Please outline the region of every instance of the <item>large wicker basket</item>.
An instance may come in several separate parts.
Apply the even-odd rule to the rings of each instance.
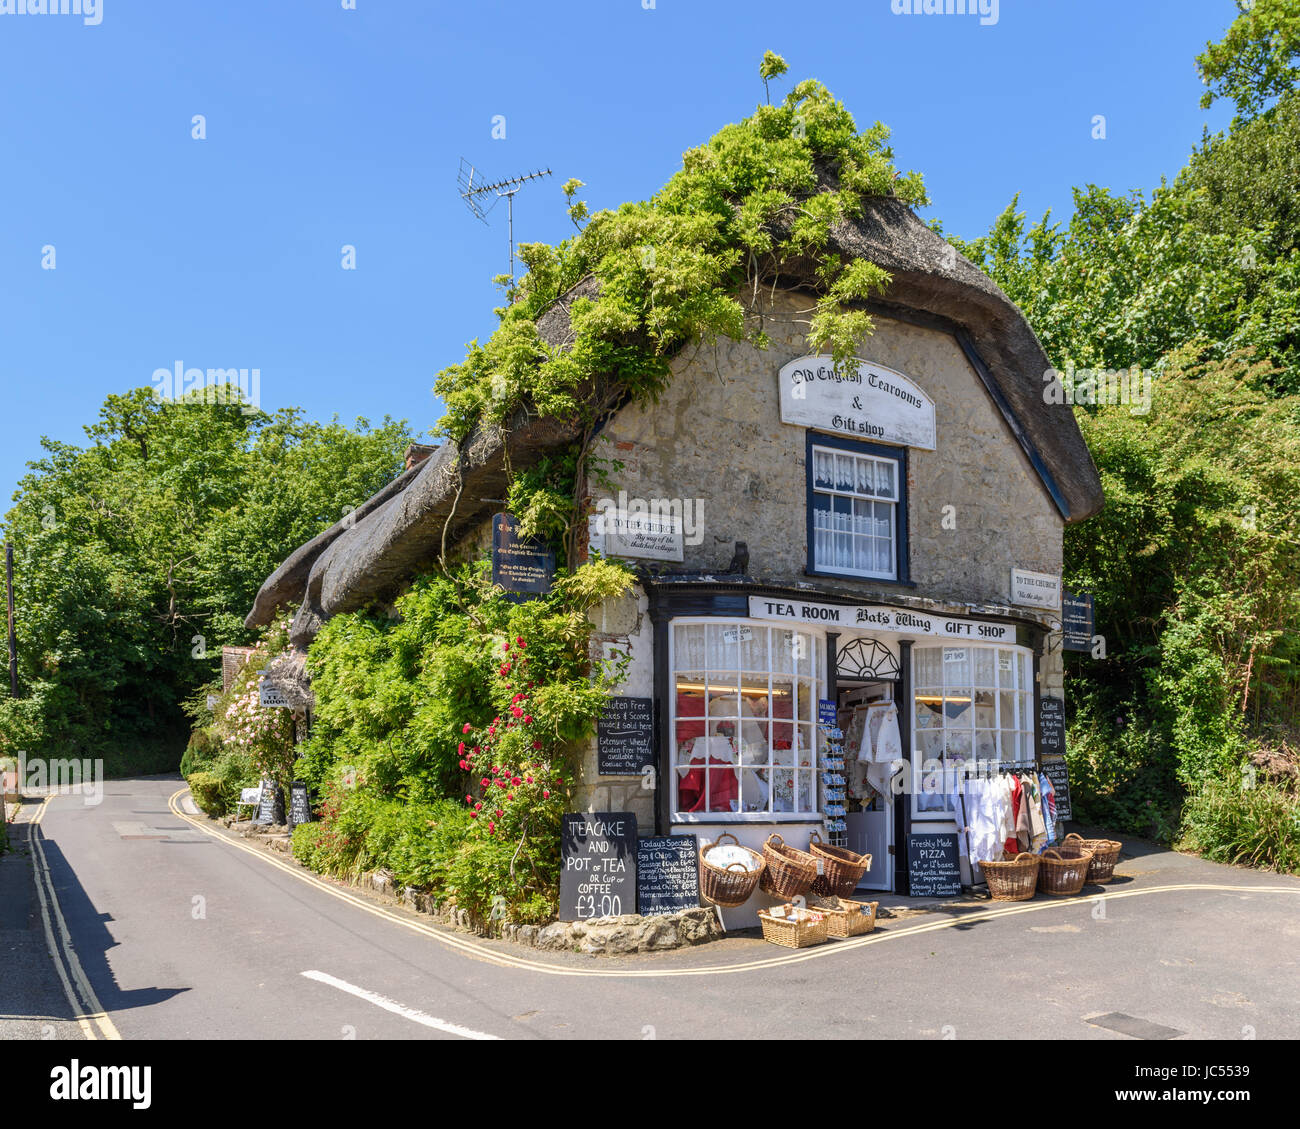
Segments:
[[[1074,896],[1080,893],[1086,881],[1093,854],[1074,844],[1063,844],[1061,851],[1047,849],[1040,857],[1039,889],[1044,893],[1055,896]]]
[[[816,878],[811,889],[815,893],[827,897],[846,898],[851,897],[865,873],[869,871],[872,864],[872,855],[860,855],[845,848],[830,845],[823,842],[818,831],[810,834],[809,852],[822,862],[823,873]]]
[[[997,901],[1019,901],[1030,900],[1035,896],[1040,870],[1040,856],[1026,852],[1013,856],[1004,852],[1002,860],[981,861],[979,865],[988,887],[991,899]]]
[[[828,935],[836,937],[849,937],[871,933],[875,927],[878,902],[859,902],[839,897],[825,899],[812,907],[815,911],[826,916]]]
[[[703,897],[711,903],[724,907],[733,908],[742,905],[752,897],[766,866],[765,860],[756,852],[748,848],[742,847],[756,863],[755,869],[748,870],[740,863],[734,863],[727,867],[716,866],[708,862],[705,857],[706,852],[726,840],[739,847],[738,839],[728,833],[721,833],[714,842],[704,844],[699,850],[700,868],[700,886]]]
[[[1066,837],[1066,842],[1078,838],[1082,849],[1091,851],[1093,856],[1089,867],[1087,879],[1088,884],[1103,885],[1110,882],[1123,845],[1118,841],[1103,839],[1083,839],[1072,833]]]
[[[798,910],[792,904],[777,908],[785,910],[785,916],[776,917],[771,911],[758,911],[765,941],[795,950],[826,942],[828,935],[828,918],[822,911]]]
[[[760,879],[760,888],[768,894],[791,900],[807,893],[818,876],[817,859],[811,854],[797,850],[785,844],[781,836],[774,833],[764,842],[763,855],[766,865]]]

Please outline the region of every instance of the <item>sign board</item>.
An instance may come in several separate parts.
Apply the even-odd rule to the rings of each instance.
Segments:
[[[493,534],[491,555],[493,583],[499,585],[509,593],[529,595],[541,595],[550,591],[555,568],[555,554],[535,541],[520,537],[518,522],[510,514],[498,513],[492,519]]]
[[[616,813],[566,813],[562,818],[561,867],[559,921],[584,920],[635,912],[637,892],[636,865],[637,824],[634,812]]]
[[[610,697],[597,723],[597,740],[598,772],[602,775],[640,776],[644,768],[655,765],[653,742],[653,700],[649,698],[629,697]]]
[[[935,406],[930,396],[909,378],[893,370],[855,358],[856,370],[836,375],[830,355],[800,357],[783,366],[779,372],[780,412],[784,423],[852,436],[859,439],[931,450],[936,448]]]
[[[1014,625],[943,616],[904,609],[874,606],[828,604],[801,600],[793,601],[780,598],[751,596],[749,601],[750,617],[757,619],[845,626],[909,635],[937,636],[975,641],[1016,643],[1016,630]]]
[[[259,701],[261,706],[272,708],[290,708],[291,703],[280,688],[263,675],[259,683]]]
[[[605,556],[683,562],[685,537],[681,500],[652,499],[648,507],[645,502],[637,500],[625,506],[617,505],[612,499],[606,498],[596,503],[596,512],[589,517],[589,547]]]
[[[241,789],[239,805],[261,805],[262,789],[259,787]]]
[[[1059,613],[1061,609],[1061,580],[1059,576],[1039,573],[1018,569],[1012,569],[1011,574],[1010,603],[1017,605],[1033,607]]]
[[[312,809],[307,785],[300,781],[294,781],[291,786],[288,822],[291,828],[303,823],[308,823],[313,821]]]
[[[1058,819],[1064,821],[1073,819],[1072,806],[1069,788],[1068,766],[1063,758],[1054,758],[1042,762],[1042,771],[1052,783],[1054,790],[1057,815]]]
[[[958,857],[958,837],[956,833],[925,833],[909,835],[907,844],[910,892],[911,896],[952,896],[961,893],[960,868]]]
[[[637,843],[637,912],[647,916],[674,913],[698,907],[700,894],[697,838],[691,835],[640,838]]]
[[[1040,699],[1039,708],[1037,742],[1038,754],[1040,758],[1052,756],[1065,756],[1065,719],[1063,698],[1044,696]]]
[[[836,728],[837,714],[835,701],[829,699],[818,699],[818,724],[831,728]]]
[[[1062,606],[1063,648],[1070,651],[1091,652],[1094,629],[1094,618],[1093,597],[1087,594],[1077,595],[1066,592],[1063,597]]]
[[[285,820],[283,792],[279,785],[269,780],[264,779],[261,783],[261,799],[258,811],[253,822],[259,825],[284,824]]]

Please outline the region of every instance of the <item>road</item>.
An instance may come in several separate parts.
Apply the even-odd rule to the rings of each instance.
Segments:
[[[1292,1039],[1300,1037],[1300,880],[1212,864],[1152,847],[1120,863],[1116,881],[1101,898],[980,905],[885,921],[871,936],[792,953],[740,935],[694,950],[611,959],[546,953],[442,930],[419,916],[351,894],[170,805],[184,782],[172,777],[109,782],[98,807],[69,794],[25,805],[17,852],[0,861],[1,1038],[502,1039],[673,1039],[716,1035],[783,1038]]]

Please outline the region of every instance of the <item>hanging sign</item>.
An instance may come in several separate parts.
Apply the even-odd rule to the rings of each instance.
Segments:
[[[275,708],[290,708],[291,704],[281,689],[277,686],[264,674],[259,683],[259,702],[262,707]]]
[[[852,371],[836,375],[830,355],[802,356],[781,367],[779,375],[781,419],[784,423],[842,434],[866,440],[931,450],[936,449],[935,406],[930,396],[904,374],[857,358]]]
[[[1039,705],[1038,732],[1038,750],[1040,758],[1052,756],[1065,756],[1065,728],[1064,699],[1057,697],[1042,696]]]
[[[958,856],[958,836],[954,833],[909,834],[907,842],[909,874],[909,890],[911,896],[954,896],[961,893],[960,867]]]
[[[520,537],[518,521],[509,514],[499,513],[492,518],[493,535],[491,557],[493,583],[501,586],[508,594],[539,595],[550,591],[555,568],[555,554],[533,540]]]
[[[1053,784],[1057,817],[1061,821],[1073,820],[1072,805],[1070,794],[1068,768],[1064,758],[1054,758],[1042,762],[1042,771]]]
[[[597,722],[597,742],[598,772],[602,775],[640,776],[645,768],[654,765],[653,732],[653,701],[649,698],[625,697],[610,697]]]
[[[562,822],[559,921],[585,920],[635,912],[637,891],[636,860],[637,823],[634,812],[616,813],[565,813]]]
[[[694,835],[643,837],[637,841],[637,912],[645,916],[674,913],[699,907],[699,878],[698,841]]]
[[[1059,613],[1061,609],[1061,580],[1059,576],[1039,573],[1018,569],[1011,569],[1011,604],[1039,608]]]
[[[852,627],[909,635],[938,636],[976,641],[1016,643],[1016,629],[1010,624],[980,621],[886,607],[828,604],[768,597],[749,597],[749,618]]]
[[[1093,597],[1088,594],[1077,595],[1066,592],[1063,597],[1062,610],[1063,646],[1065,650],[1090,653],[1094,631],[1094,618]]]

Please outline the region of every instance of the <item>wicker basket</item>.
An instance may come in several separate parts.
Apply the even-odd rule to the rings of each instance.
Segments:
[[[733,834],[721,833],[715,841],[702,846],[699,851],[700,867],[700,887],[703,897],[711,903],[724,907],[733,908],[742,905],[751,898],[766,867],[765,859],[756,852],[748,848],[742,847],[758,864],[754,870],[746,870],[742,864],[734,863],[725,868],[711,864],[704,858],[705,852],[727,840],[737,846],[741,846]]]
[[[1107,839],[1080,839],[1082,849],[1092,852],[1092,860],[1090,864],[1086,882],[1090,884],[1103,885],[1110,882],[1123,845],[1121,842]],[[1071,833],[1066,841],[1079,837]]]
[[[1092,853],[1074,844],[1063,844],[1062,850],[1048,849],[1040,856],[1040,879],[1039,886],[1042,892],[1054,896],[1074,896],[1079,894],[1085,884],[1092,858]]]
[[[991,898],[996,901],[1017,901],[1032,900],[1036,891],[1040,868],[1040,856],[1026,852],[1013,856],[1004,852],[1002,860],[981,861],[979,865],[988,887]]]
[[[849,937],[871,933],[875,927],[878,902],[859,902],[839,897],[827,898],[825,903],[813,906],[814,911],[826,915],[828,935],[836,937]]]
[[[792,899],[808,893],[818,875],[817,859],[811,854],[787,846],[780,835],[774,833],[764,842],[763,855],[766,865],[760,880],[760,888],[768,894],[786,899]]]
[[[828,917],[820,911],[803,910],[798,918],[788,916],[776,917],[769,911],[758,911],[764,939],[769,942],[787,948],[798,949],[826,942],[828,935]],[[782,907],[788,915],[795,911],[793,904]]]
[[[812,887],[813,892],[822,896],[841,898],[851,897],[865,873],[871,869],[872,855],[861,855],[843,848],[830,845],[823,842],[818,831],[810,834],[809,851],[814,857],[822,861],[823,873],[816,878]]]

